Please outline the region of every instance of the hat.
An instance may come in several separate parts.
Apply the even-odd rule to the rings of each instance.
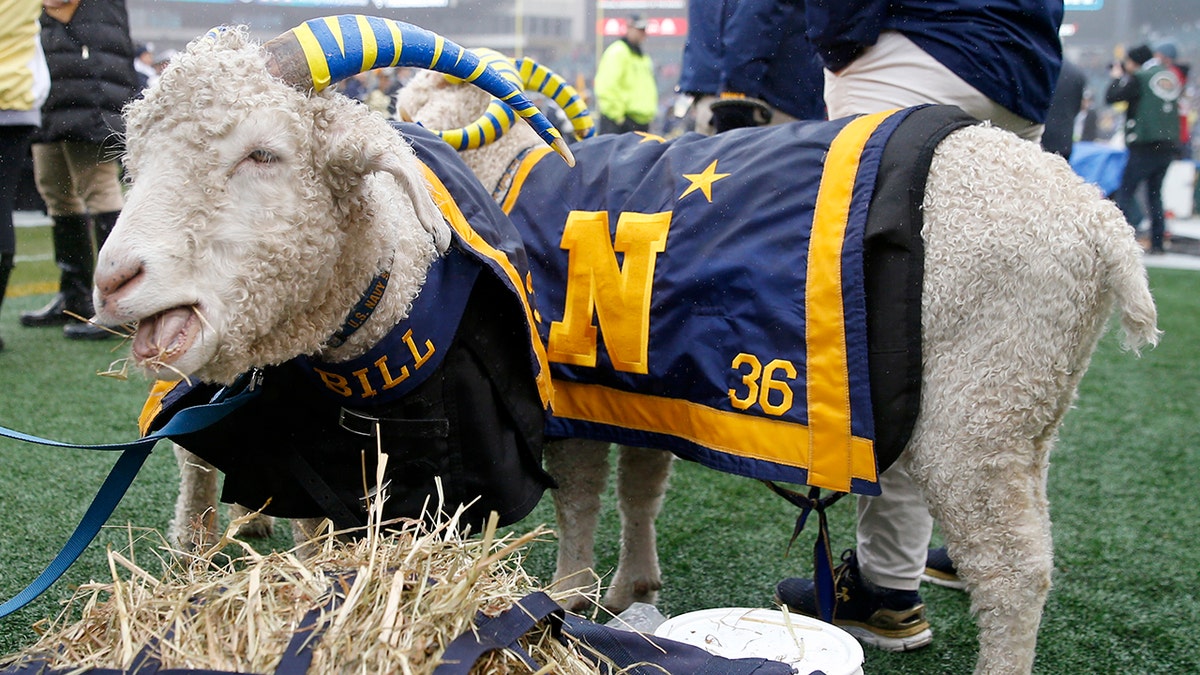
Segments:
[[[1178,58],[1178,53],[1177,48],[1173,42],[1164,42],[1159,44],[1155,50],[1158,53],[1173,61]]]
[[[1153,53],[1150,47],[1144,44],[1133,47],[1127,52],[1127,58],[1128,58],[1138,64],[1139,66],[1153,58]]]
[[[641,14],[632,14],[628,20],[628,27],[634,29],[645,31],[647,28],[647,21]]]

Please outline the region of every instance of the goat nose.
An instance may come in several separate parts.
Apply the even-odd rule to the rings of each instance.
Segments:
[[[141,259],[113,259],[107,256],[102,256],[97,267],[94,280],[96,289],[97,311],[103,310],[107,302],[116,298],[124,290],[130,286],[131,282],[140,276],[143,271],[143,265]]]

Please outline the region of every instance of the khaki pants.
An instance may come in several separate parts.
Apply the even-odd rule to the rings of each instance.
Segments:
[[[122,211],[124,203],[116,159],[107,159],[113,152],[95,144],[64,141],[52,143],[35,143],[32,147],[36,185],[47,207],[48,215],[55,216],[109,213]]]
[[[824,96],[830,120],[854,114],[872,113],[929,103],[956,105],[972,116],[1035,142],[1040,140],[1044,126],[1020,117],[988,98],[920,48],[900,32],[884,31],[876,43],[849,65],[836,74],[826,70]]]

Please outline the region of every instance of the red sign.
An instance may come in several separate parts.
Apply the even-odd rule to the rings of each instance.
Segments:
[[[648,36],[683,36],[687,34],[687,17],[652,17],[647,19],[647,25],[646,32]],[[605,36],[620,37],[626,33],[628,21],[628,17],[606,17],[598,21],[596,28],[598,34]]]

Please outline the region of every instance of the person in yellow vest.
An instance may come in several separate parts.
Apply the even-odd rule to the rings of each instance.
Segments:
[[[657,111],[658,105],[658,89],[655,79],[653,61],[642,49],[646,34],[647,21],[637,14],[629,18],[625,35],[607,48],[602,55],[595,75],[593,89],[600,115],[599,133],[618,133],[632,131],[647,131]]]
[[[10,273],[14,265],[16,245],[12,214],[17,198],[17,187],[33,133],[41,122],[40,108],[48,93],[50,84],[49,75],[39,41],[40,26],[38,21],[42,8],[40,0],[0,0],[0,15],[5,17],[0,33],[0,305],[4,301]],[[0,351],[5,346],[0,339]]]

